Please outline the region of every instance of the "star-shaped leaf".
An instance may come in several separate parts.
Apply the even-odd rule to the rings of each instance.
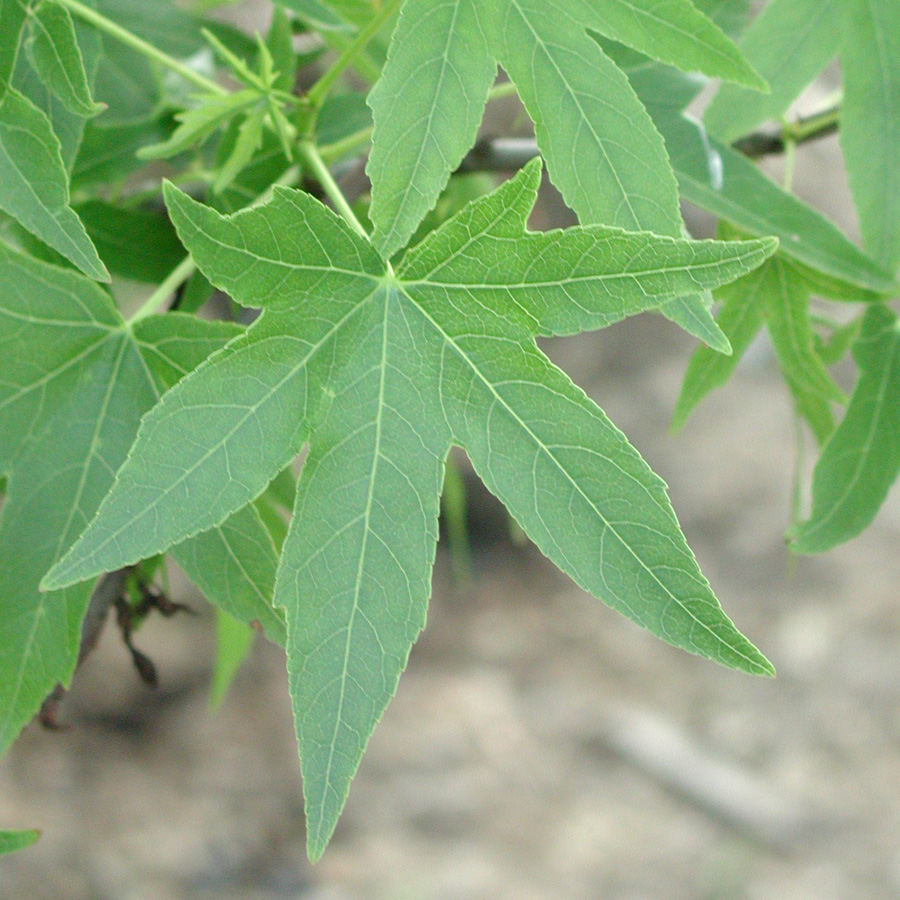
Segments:
[[[684,241],[596,226],[529,234],[524,226],[536,196],[541,167],[532,164],[496,191],[470,204],[408,253],[396,273],[366,240],[306,193],[278,188],[269,204],[225,218],[169,186],[166,200],[180,236],[207,277],[243,304],[265,308],[252,327],[170,391],[143,422],[136,444],[93,524],[45,580],[54,589],[145,557],[215,525],[254,497],[308,443],[276,586],[276,603],[287,611],[289,672],[304,780],[310,855],[319,856],[330,837],[368,738],[393,693],[417,634],[425,623],[445,457],[453,443],[465,448],[479,474],[543,551],[578,583],[666,641],[738,669],[767,674],[770,665],[723,614],[682,535],[661,482],[607,417],[537,348],[534,337],[596,329],[685,293],[711,288],[758,266],[776,248],[773,240],[730,243]]]
[[[718,26],[686,0],[444,0],[407,0],[401,11],[384,73],[369,97],[376,121],[368,172],[372,181],[372,217],[375,247],[387,257],[403,248],[474,140],[499,61],[512,79],[535,125],[537,138],[552,178],[583,223],[602,223],[680,236],[677,190],[660,137],[624,75],[587,33],[595,30],[665,62],[760,89],[766,86]]]
[[[15,253],[0,245],[0,474],[6,476],[6,495],[0,518],[0,614],[6,626],[0,652],[0,751],[8,746],[57,683],[68,684],[78,656],[80,629],[94,581],[87,578],[60,591],[40,593],[37,583],[91,520],[133,441],[142,415],[156,402],[162,392],[237,333],[237,327],[178,314],[146,318],[126,326],[105,291],[82,276]],[[255,510],[248,509],[172,552],[179,562],[222,608],[246,621],[257,618],[274,640],[284,640],[283,618],[270,607],[277,554]],[[255,554],[244,552],[256,542]]]

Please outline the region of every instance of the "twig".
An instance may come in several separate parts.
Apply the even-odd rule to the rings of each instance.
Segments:
[[[124,590],[126,582],[134,567],[130,566],[106,575],[99,583],[92,594],[85,617],[82,623],[80,646],[76,669],[80,666],[95,648],[103,631],[110,609],[121,596]],[[61,729],[58,719],[59,708],[66,691],[62,684],[58,684],[43,702],[37,718],[45,728]]]

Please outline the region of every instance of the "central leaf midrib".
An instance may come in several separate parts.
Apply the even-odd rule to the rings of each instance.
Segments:
[[[507,291],[519,288],[550,288],[590,282],[613,282],[643,277],[650,277],[683,272],[714,270],[733,263],[742,263],[747,259],[760,254],[758,250],[749,250],[745,254],[722,260],[634,271],[578,276],[571,276],[561,279],[546,281],[508,281],[504,283],[450,282],[432,280],[430,275],[440,271],[439,267],[427,276],[418,280],[403,282],[408,286],[422,285],[439,287],[444,289],[465,291],[475,289],[489,291]],[[665,300],[670,296],[675,297],[680,295],[683,291],[674,291],[670,294],[660,295]],[[703,285],[697,284],[696,288],[703,288]]]
[[[327,825],[324,814],[339,731],[342,724],[343,707],[345,698],[353,633],[362,587],[369,536],[371,532],[371,514],[381,452],[381,447],[388,346],[388,315],[390,296],[388,291],[384,290],[384,308],[382,320],[382,339],[378,401],[375,420],[375,433],[372,464],[370,472],[366,506],[363,517],[363,535],[360,549],[352,607],[347,627],[344,654],[341,670],[339,699],[323,782],[324,786],[320,803],[318,819],[317,839],[321,841],[321,829]]]

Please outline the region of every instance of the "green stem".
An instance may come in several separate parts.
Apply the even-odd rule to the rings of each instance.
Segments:
[[[334,83],[342,74],[356,59],[369,43],[399,8],[403,0],[388,0],[381,10],[369,20],[331,66],[308,92],[307,100],[315,110],[321,106]]]
[[[320,155],[327,164],[366,147],[371,140],[374,127],[370,126],[332,143],[319,148]]]
[[[817,137],[833,133],[839,126],[843,100],[843,91],[837,91],[828,101],[822,110],[809,116],[801,118],[792,123],[788,123],[784,128],[784,136],[798,144]]]
[[[369,236],[357,218],[340,188],[337,184],[314,143],[307,141],[302,141],[299,146],[301,157],[334,205],[336,209],[349,225],[359,234],[369,241]]]
[[[131,325],[152,314],[193,274],[197,266],[192,256],[188,255],[178,264],[150,295],[132,317],[130,321]]]
[[[797,142],[790,138],[785,138],[785,145],[784,164],[783,187],[786,193],[790,193],[792,189],[795,171]]]
[[[506,97],[515,95],[517,92],[516,85],[511,81],[507,81],[493,86],[488,93],[487,98],[488,102]]]
[[[59,0],[73,14],[141,54],[176,73],[206,91],[223,95],[229,93],[226,89],[127,30],[77,0]]]

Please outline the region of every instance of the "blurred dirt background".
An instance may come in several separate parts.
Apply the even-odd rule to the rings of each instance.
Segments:
[[[670,416],[693,342],[659,317],[643,316],[597,334],[547,344],[547,349],[610,415],[670,486],[673,503],[693,548],[727,611],[778,667],[775,681],[741,676],[666,647],[580,591],[530,547],[513,542],[502,508],[472,484],[473,578],[455,583],[443,544],[437,563],[429,621],[394,700],[371,741],[334,841],[316,867],[305,861],[301,790],[282,653],[259,642],[219,713],[207,710],[214,641],[212,617],[194,590],[176,575],[179,596],[204,615],[148,622],[136,642],[156,662],[162,685],[154,692],[142,686],[113,627],[79,674],[61,715],[73,728],[54,734],[32,725],[0,764],[0,825],[44,829],[37,846],[0,861],[0,897],[9,900],[505,900],[608,898],[612,900],[878,900],[900,896],[900,570],[900,505],[896,491],[865,536],[822,558],[792,559],[784,547],[796,460],[794,416],[766,341],[754,345],[730,385],[709,397],[681,435],[669,434]],[[831,139],[799,152],[796,190],[856,234],[836,141]],[[569,221],[550,191],[537,218],[544,223]],[[709,222],[687,209],[693,231],[708,232]]]

